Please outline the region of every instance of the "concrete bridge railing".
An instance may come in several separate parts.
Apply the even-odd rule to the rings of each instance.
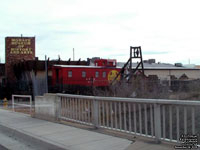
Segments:
[[[198,135],[200,130],[200,101],[180,100],[147,99],[131,98],[105,97],[89,96],[76,95],[64,94],[47,94],[43,97],[36,97],[35,104],[35,112],[36,116],[42,117],[47,119],[48,117],[57,120],[61,119],[68,120],[80,123],[94,126],[97,128],[105,128],[142,136],[153,138],[157,141],[162,141],[160,140],[175,142],[179,141],[181,135]],[[43,106],[47,106],[46,108]]]

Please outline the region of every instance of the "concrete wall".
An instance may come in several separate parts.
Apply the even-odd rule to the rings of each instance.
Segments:
[[[36,96],[35,99],[35,113],[34,117],[47,120],[52,121],[57,121],[58,119],[59,112],[60,108],[59,105],[60,107],[60,101],[59,97],[55,94],[46,93],[48,94],[44,94],[44,96]]]
[[[200,70],[190,70],[192,69],[188,70],[190,69],[178,70],[179,69],[175,70],[172,70],[168,69],[170,70],[164,69],[166,70],[145,70],[145,75],[157,75],[159,79],[164,80],[168,80],[170,75],[174,75],[175,77],[179,78],[184,74],[186,74],[189,78],[190,79],[199,79],[200,77]]]

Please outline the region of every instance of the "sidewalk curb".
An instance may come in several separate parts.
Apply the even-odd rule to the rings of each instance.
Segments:
[[[11,134],[16,138],[18,138],[25,141],[25,142],[30,143],[37,145],[42,145],[40,146],[45,148],[43,149],[52,150],[70,150],[66,148],[58,143],[53,142],[48,140],[48,141],[43,138],[37,136],[31,135],[27,133],[23,133],[23,131],[20,131],[16,129],[14,129],[10,127],[8,127],[4,125],[3,126],[1,122],[0,124],[0,128],[1,132],[2,132],[7,135],[10,134]]]

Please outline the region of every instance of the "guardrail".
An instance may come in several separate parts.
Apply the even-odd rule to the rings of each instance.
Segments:
[[[29,113],[32,114],[32,107],[33,109],[32,105],[33,101],[32,103],[32,96],[30,95],[12,95],[12,110],[15,111],[16,106],[19,107],[28,107],[29,109]],[[28,104],[20,103],[16,103],[15,100],[15,98],[19,98],[17,99],[22,98],[27,98],[30,100],[26,102],[30,103]]]
[[[200,102],[198,101],[167,100],[157,99],[146,99],[128,98],[106,97],[101,97],[87,96],[64,94],[56,94],[61,98],[60,107],[59,118],[62,119],[77,122],[84,124],[93,125],[99,128],[105,128],[119,131],[142,136],[153,138],[157,141],[164,140],[166,141],[177,142],[182,134],[198,135],[200,130]]]

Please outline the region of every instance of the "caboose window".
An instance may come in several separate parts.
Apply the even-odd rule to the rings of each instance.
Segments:
[[[102,77],[105,78],[106,78],[106,72],[103,72]]]
[[[98,78],[99,76],[99,72],[97,70],[95,73],[95,77]]]
[[[84,71],[82,71],[82,77],[86,77],[86,72]]]
[[[72,71],[68,71],[68,77],[71,78],[72,76]]]

